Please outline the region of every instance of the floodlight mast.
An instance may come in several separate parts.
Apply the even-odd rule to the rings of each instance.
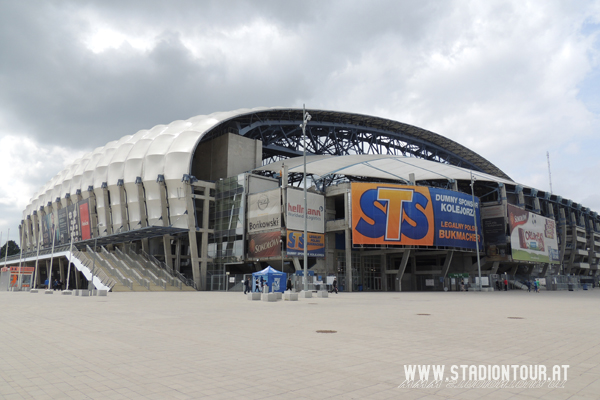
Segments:
[[[474,188],[474,183],[476,179],[471,171],[471,179],[472,201],[473,208],[474,216],[473,214],[474,219],[475,233],[476,252],[478,269],[479,285],[479,291],[482,291],[482,287],[481,268],[479,250],[479,238],[477,220],[477,214],[475,205]]]
[[[304,192],[304,235],[303,237],[304,241],[303,245],[304,249],[303,254],[304,255],[303,259],[304,263],[303,270],[303,289],[304,291],[308,290],[307,279],[307,263],[308,265],[307,256],[308,239],[307,236],[307,183],[306,160],[306,127],[307,123],[311,120],[311,115],[307,113],[305,109],[305,105],[303,103],[303,123],[299,126],[302,128],[303,138],[303,170]]]

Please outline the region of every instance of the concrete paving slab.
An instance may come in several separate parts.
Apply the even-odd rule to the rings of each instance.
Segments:
[[[1,310],[0,336],[11,339],[0,341],[0,398],[138,398],[142,399],[247,398],[281,398],[338,399],[354,398],[509,399],[513,398],[538,399],[598,398],[600,383],[600,345],[596,337],[600,327],[598,307],[600,289],[575,292],[558,292],[344,293],[328,298],[302,298],[294,302],[250,302],[241,293],[187,292],[109,293],[107,297],[55,296],[30,296],[25,292],[0,292]],[[553,365],[570,365],[564,388],[447,388],[445,382],[438,388],[398,388],[405,380],[405,365],[442,365],[545,365],[551,370]]]

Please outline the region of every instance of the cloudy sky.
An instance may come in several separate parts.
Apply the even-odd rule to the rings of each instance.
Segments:
[[[77,158],[96,147],[142,129],[201,114],[262,106],[308,107],[369,114],[419,126],[452,139],[478,152],[520,183],[549,191],[546,151],[550,152],[553,192],[600,212],[600,89],[600,3],[596,1],[490,1],[399,1],[326,1],[253,1],[123,1],[28,1],[0,0],[0,227],[5,242],[8,227],[14,240],[23,210],[34,193],[47,181]]]

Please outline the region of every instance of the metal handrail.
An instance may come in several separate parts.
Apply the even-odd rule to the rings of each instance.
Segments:
[[[98,253],[93,251],[89,246],[86,246],[88,253],[96,258],[96,262],[103,268],[107,270],[123,285],[127,287],[131,290],[133,290],[133,284],[132,280],[124,276],[122,272],[117,268],[114,267],[108,262],[98,255]]]
[[[142,286],[150,290],[150,284],[149,280],[141,277],[138,272],[127,266],[123,261],[118,259],[114,254],[109,252],[102,246],[102,252],[112,259],[115,264],[120,266],[127,274],[133,278]]]
[[[147,254],[146,252],[142,250],[141,254],[146,257],[152,262],[159,266],[163,269],[171,274],[178,279],[187,286],[193,287],[195,290],[199,290],[194,280],[186,278],[185,276],[178,271],[174,269],[169,268],[167,264],[157,259],[152,255]]]
[[[175,279],[164,270],[159,268],[151,262],[146,259],[140,255],[136,253],[130,248],[127,255],[137,263],[143,268],[147,269],[149,274],[152,279],[157,285],[162,287],[166,290],[167,284],[174,286],[173,282]]]
[[[91,271],[92,275],[98,277],[103,285],[109,287],[109,291],[115,286],[117,282],[113,279],[108,276],[102,269],[93,267],[93,261],[88,259],[87,257],[77,250],[71,252],[75,257],[79,259],[79,261]]]

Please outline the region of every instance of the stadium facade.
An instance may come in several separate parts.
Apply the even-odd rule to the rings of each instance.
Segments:
[[[301,273],[305,245],[313,284],[335,275],[344,290],[456,290],[460,282],[474,282],[478,269],[476,248],[480,250],[483,284],[487,287],[509,277],[515,286],[521,278],[540,278],[549,290],[596,279],[600,257],[600,219],[595,211],[560,196],[515,182],[495,165],[464,146],[435,133],[406,124],[372,116],[321,110],[308,110],[312,117],[306,128],[308,207],[304,211],[302,141],[303,110],[286,108],[256,108],[199,116],[144,130],[97,148],[59,173],[35,194],[24,211],[19,233],[24,254],[1,261],[19,274],[19,287],[41,286],[47,279],[71,280],[71,287],[86,287],[90,280],[96,287],[117,290],[218,290],[239,288],[241,277],[270,265],[289,273]],[[308,215],[308,239],[303,238],[304,215]]]

